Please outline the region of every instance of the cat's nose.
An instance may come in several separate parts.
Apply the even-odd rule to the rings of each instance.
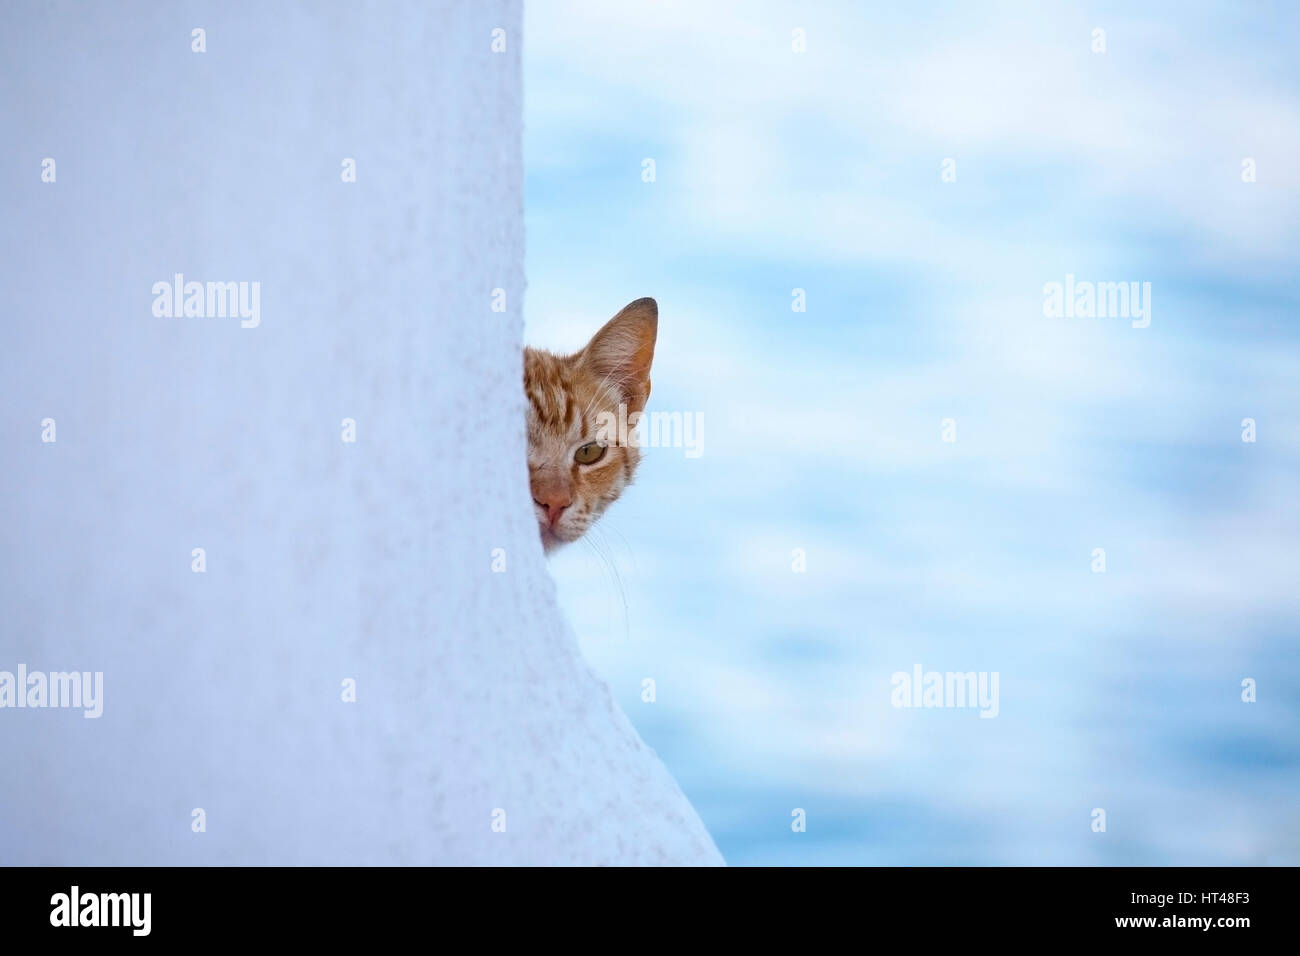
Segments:
[[[571,505],[572,499],[569,494],[562,492],[553,492],[545,495],[541,498],[534,497],[534,501],[543,509],[551,526],[556,525],[565,509]]]

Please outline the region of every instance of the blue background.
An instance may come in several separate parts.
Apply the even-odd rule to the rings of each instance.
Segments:
[[[702,415],[704,455],[649,448],[636,482],[589,537],[552,560],[562,600],[593,665],[677,777],[732,864],[1300,864],[1300,665],[1296,625],[1300,602],[1300,362],[1296,272],[1300,218],[1300,16],[1291,4],[992,4],[822,4],[528,3],[524,37],[528,341],[557,349],[576,348],[627,300],[653,294],[662,310],[651,408]],[[999,672],[1000,711],[892,708],[890,676],[920,663],[926,670]],[[1045,318],[1043,285],[1078,280],[1151,282],[1151,326],[1139,329],[1123,318]],[[807,811],[807,832],[791,832],[792,809]],[[1258,702],[1242,703],[1243,679],[1257,681]],[[793,29],[806,31],[807,53],[791,52]],[[1092,549],[1105,548],[1106,573],[1092,572]],[[1093,808],[1107,811],[1106,833],[1091,830]],[[806,289],[807,312],[791,311],[794,288]],[[942,419],[956,420],[957,441],[941,441]],[[1242,419],[1257,422],[1257,442],[1242,442]],[[807,552],[807,572],[792,573],[793,549]],[[1243,159],[1255,160],[1257,182],[1242,182]],[[641,701],[645,677],[656,680],[656,702]],[[1092,53],[1094,28],[1105,29],[1106,52]],[[655,159],[656,181],[642,182],[643,159]],[[955,160],[956,182],[940,181],[946,158]]]

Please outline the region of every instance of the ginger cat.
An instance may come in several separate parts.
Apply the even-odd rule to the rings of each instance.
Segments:
[[[528,461],[531,493],[545,551],[580,538],[632,481],[641,454],[633,442],[620,443],[608,428],[609,416],[618,417],[620,403],[626,406],[625,416],[642,413],[651,390],[650,372],[657,332],[657,304],[653,298],[641,298],[627,305],[598,331],[580,352],[562,357],[533,347],[524,349],[524,388],[527,401]]]

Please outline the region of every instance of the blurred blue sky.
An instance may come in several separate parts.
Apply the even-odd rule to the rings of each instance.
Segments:
[[[627,300],[653,294],[662,310],[651,407],[703,414],[704,456],[650,448],[636,484],[602,521],[596,536],[552,561],[561,597],[592,663],[692,798],[731,863],[1299,864],[1300,596],[1300,73],[1300,10],[1289,4],[1011,4],[559,3],[526,4],[527,332],[531,344],[574,349]],[[1001,714],[892,708],[890,675],[918,664],[935,671],[998,671]],[[1043,285],[1077,279],[1151,282],[1152,321],[1144,330],[1121,318],[1045,319]],[[790,832],[793,807],[808,811],[807,833]],[[641,678],[657,680],[658,702],[641,702]],[[1107,809],[1107,833],[1090,831],[1092,808]],[[1258,680],[1258,703],[1240,702],[1245,677]],[[807,573],[791,572],[792,549],[806,549]],[[807,312],[791,311],[791,289],[806,289]],[[791,52],[792,29],[806,30],[807,53]],[[1258,182],[1242,183],[1242,159],[1255,159]],[[1257,420],[1257,443],[1240,440],[1245,417]],[[956,420],[957,442],[941,442],[942,419]],[[1106,549],[1107,573],[1091,572],[1096,547]],[[956,183],[940,181],[944,159],[955,159]],[[1096,27],[1105,29],[1106,53],[1090,51]],[[656,160],[656,182],[640,178],[645,157]]]

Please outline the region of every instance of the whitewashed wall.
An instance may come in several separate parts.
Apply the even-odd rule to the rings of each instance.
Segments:
[[[88,4],[6,3],[0,10],[3,146],[0,150],[0,457],[0,671],[103,671],[103,714],[93,720],[72,709],[0,708],[0,862],[29,864],[388,863],[720,863],[697,814],[585,664],[556,608],[526,493],[519,370],[523,268],[519,2],[385,2],[381,3]],[[155,316],[153,285],[180,273],[188,280],[260,283],[260,319]],[[491,52],[493,28],[504,29],[506,53]],[[342,419],[356,420],[356,442],[342,441]],[[205,29],[206,53],[192,51],[194,27]],[[344,158],[356,160],[356,183],[342,181]],[[506,312],[490,309],[495,288],[506,290]],[[506,572],[492,572],[494,548],[505,549]],[[341,700],[347,678],[356,680],[356,703]],[[193,549],[205,549],[206,571],[193,571]],[[42,182],[43,159],[54,159],[55,181]],[[495,809],[505,810],[505,833],[492,830]],[[193,831],[194,809],[204,810],[206,832]]]

